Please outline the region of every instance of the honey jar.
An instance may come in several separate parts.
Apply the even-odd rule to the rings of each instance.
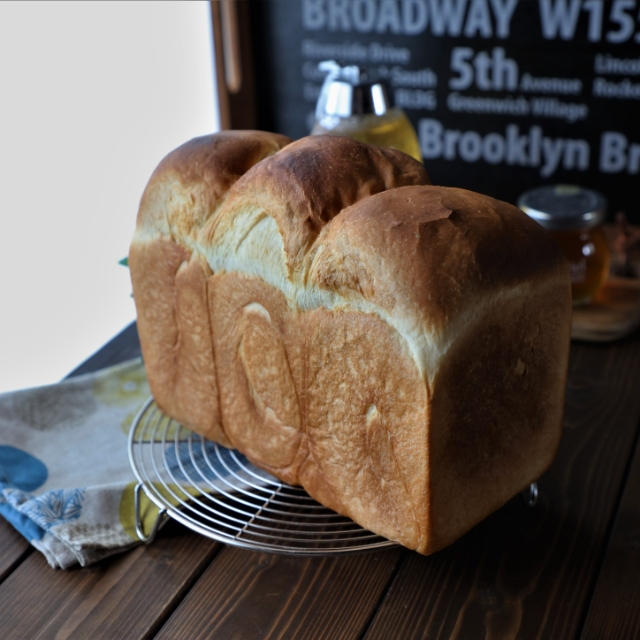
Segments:
[[[570,264],[572,287],[573,305],[591,302],[609,275],[610,253],[602,226],[606,215],[607,202],[603,195],[596,191],[573,185],[564,185],[560,184],[540,187],[526,192],[519,198],[518,205],[523,211],[542,226],[547,229],[562,249]]]

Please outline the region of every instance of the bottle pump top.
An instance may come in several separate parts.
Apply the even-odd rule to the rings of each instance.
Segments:
[[[332,60],[320,63],[318,68],[327,73],[316,107],[316,118],[321,119],[326,116],[343,118],[355,115],[375,114],[379,116],[387,113],[392,106],[389,97],[386,85],[378,80],[373,82],[368,79],[366,70],[356,65],[342,66]]]

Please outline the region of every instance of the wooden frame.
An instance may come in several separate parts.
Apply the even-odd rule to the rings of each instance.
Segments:
[[[210,0],[216,81],[221,129],[246,129],[257,128],[256,103],[249,23],[249,2],[232,0]]]

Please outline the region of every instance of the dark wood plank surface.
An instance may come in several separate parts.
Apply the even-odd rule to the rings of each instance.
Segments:
[[[516,499],[488,519],[455,545],[430,559],[413,555],[399,572],[366,637],[383,638],[394,630],[401,629],[403,638],[423,637],[436,638],[461,637],[510,638],[573,638],[579,634],[618,501],[618,494],[636,435],[640,410],[640,343],[622,342],[613,346],[575,345],[572,352],[565,416],[565,428],[559,452],[551,468],[540,481],[540,503],[530,510]],[[406,617],[400,605],[412,598],[413,618]],[[455,594],[454,600],[438,598],[441,593]]]
[[[26,554],[30,553],[32,549],[28,542],[10,525],[4,520],[0,518],[0,582],[10,573],[16,563],[18,563]]]
[[[230,548],[224,550],[203,575],[168,622],[160,631],[157,637],[166,640],[177,638],[204,639],[213,637],[246,639],[281,638],[356,638],[371,615],[397,564],[401,551],[397,549],[366,555],[340,557],[302,558],[260,554]],[[358,594],[357,607],[354,601],[354,594]]]
[[[583,639],[614,638],[640,638],[640,454],[640,442],[637,441],[628,479],[600,573],[598,577],[583,634]]]
[[[640,456],[638,445],[640,421],[640,336],[608,345],[574,344],[572,348],[563,439],[556,460],[540,482],[541,502],[531,509],[518,496],[448,549],[427,558],[399,548],[366,555],[324,558],[304,558],[261,554],[219,545],[171,522],[151,545],[141,546],[85,569],[54,571],[4,521],[0,521],[0,628],[3,638],[294,638],[631,638],[640,636]],[[72,372],[81,374],[140,354],[134,325]]]
[[[53,571],[40,554],[34,553],[0,585],[0,616],[3,639],[70,638],[144,638],[155,629],[174,607],[193,581],[209,563],[219,547],[207,539],[190,533],[181,528],[173,533],[166,533],[148,547],[139,546],[112,559],[87,568],[64,571]]]

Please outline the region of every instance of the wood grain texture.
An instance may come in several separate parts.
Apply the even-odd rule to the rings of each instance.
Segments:
[[[403,638],[572,638],[579,632],[607,539],[607,532],[616,508],[617,498],[637,428],[640,405],[637,382],[640,378],[640,343],[628,341],[606,348],[595,345],[573,345],[566,403],[565,426],[561,446],[555,462],[540,482],[541,500],[532,510],[515,499],[451,547],[429,559],[412,555],[400,569],[368,631],[366,638],[387,638],[394,633]]]
[[[610,345],[576,344],[572,350],[563,439],[556,461],[540,482],[541,498],[537,507],[529,508],[517,497],[451,547],[428,558],[399,549],[369,555],[332,558],[295,558],[257,554],[220,546],[171,523],[150,547],[141,547],[83,570],[52,571],[39,553],[30,552],[21,537],[4,522],[0,526],[0,615],[0,636],[9,640],[28,638],[167,638],[415,638],[576,638],[640,638],[640,454],[637,447],[640,422],[640,339],[636,336]],[[138,355],[135,325],[131,325],[113,341],[74,372],[90,371]]]
[[[162,639],[187,638],[191,639],[218,638],[245,640],[275,638],[356,638],[373,612],[402,552],[398,549],[363,555],[342,557],[302,558],[262,554],[227,547],[205,572],[156,637]]]
[[[30,544],[8,523],[4,520],[0,519],[0,583],[13,568],[31,549]]]
[[[604,560],[596,585],[582,636],[584,640],[607,638],[640,638],[640,509],[640,443],[636,443],[636,449],[625,489]]]
[[[163,532],[149,547],[140,546],[133,550],[88,568],[65,571],[53,571],[40,554],[33,553],[0,586],[0,625],[3,640],[17,640],[47,638],[124,638],[128,640],[147,637],[172,609],[195,578],[210,561],[219,547],[211,541],[181,528],[172,534]]]

